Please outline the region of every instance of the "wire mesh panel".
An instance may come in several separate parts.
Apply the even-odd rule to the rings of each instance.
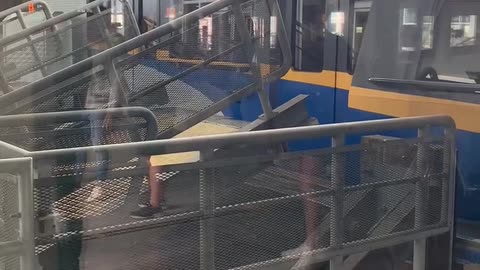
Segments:
[[[4,125],[0,130],[0,137],[5,141],[31,151],[80,147],[96,145],[117,144],[135,141],[142,141],[147,140],[147,125],[144,118],[139,117],[132,117],[127,120],[117,119],[113,120],[109,125],[110,130],[103,126],[105,121],[101,119],[92,122],[88,121],[72,121],[67,123],[46,125],[39,127],[39,123],[33,122],[28,125],[9,127]]]
[[[78,269],[79,265],[83,265],[82,269],[109,269],[111,262],[115,262],[115,269],[155,269],[160,265],[167,269],[192,269],[199,265],[199,224],[198,220],[199,206],[198,170],[165,171],[157,175],[157,181],[169,182],[166,192],[166,200],[169,206],[161,216],[147,220],[137,220],[130,218],[130,212],[139,208],[139,188],[146,176],[144,170],[132,167],[124,169],[122,173],[126,177],[115,177],[115,168],[103,179],[97,179],[95,175],[88,175],[63,177],[54,184],[37,185],[35,189],[35,202],[37,213],[42,213],[39,217],[45,225],[44,230],[38,233],[36,252],[40,262],[45,267],[57,267],[68,269]],[[102,186],[102,199],[93,201],[87,201],[93,187]]]
[[[359,149],[346,149],[340,153],[311,154],[278,160],[272,165],[267,166],[258,173],[264,175],[268,172],[269,178],[247,177],[242,181],[234,181],[231,171],[215,187],[216,194],[230,198],[239,196],[240,201],[232,200],[232,204],[226,205],[221,204],[217,209],[221,213],[216,219],[215,228],[216,232],[215,245],[219,252],[215,259],[217,269],[228,269],[270,260],[275,261],[288,260],[333,248],[331,231],[332,203],[338,193],[330,187],[331,175],[338,171],[337,166],[342,166],[341,170],[347,182],[349,177],[357,177],[351,184],[344,187],[342,226],[344,230],[341,237],[343,246],[366,244],[370,241],[389,237],[406,232],[412,233],[435,227],[447,226],[446,220],[441,218],[442,212],[448,207],[446,198],[441,196],[442,190],[452,188],[446,180],[450,170],[442,165],[435,168],[429,166],[419,170],[416,165],[418,151],[408,151],[420,144],[402,143],[386,143]],[[428,187],[425,200],[428,202],[422,214],[427,221],[420,227],[414,224],[414,219],[417,209],[415,199],[416,185],[420,182],[427,183]],[[443,149],[443,141],[426,143],[429,150],[422,160],[443,160],[442,156],[448,149]],[[413,163],[406,167],[387,159],[377,160],[378,152],[396,154],[400,149],[411,153],[403,158]],[[373,176],[358,178],[358,173],[363,169],[363,163],[375,158],[376,170]],[[343,161],[329,167],[325,167],[325,160],[331,160],[333,156]],[[252,185],[256,187],[253,192],[246,189],[241,185]],[[225,188],[225,184],[238,183],[236,187]],[[243,165],[238,165],[237,173],[243,170]],[[235,235],[241,235],[239,242],[235,242]],[[263,195],[259,195],[260,190],[266,190]],[[217,175],[222,178],[221,169]],[[284,172],[275,174],[271,171]]]
[[[5,145],[1,145],[2,149],[3,157],[17,157],[13,160],[4,159],[0,160],[0,260],[0,268],[11,270],[15,269],[26,270],[33,270],[34,258],[33,227],[34,219],[33,215],[32,166],[32,158],[18,158],[20,153]]]
[[[16,241],[20,239],[20,233],[19,235],[20,226],[18,214],[20,213],[19,205],[18,190],[18,178],[14,175],[3,173],[0,176],[0,243],[5,242]]]
[[[0,269],[11,270],[15,270],[20,269],[20,259],[19,257],[11,256],[6,256],[4,257],[0,256]]]
[[[2,49],[0,68],[10,89],[4,89],[3,92],[8,92],[26,85],[96,54],[133,37],[139,34],[135,19],[128,2],[121,0],[99,0],[87,6],[82,10],[69,12],[35,26],[33,30],[27,29],[0,42]]]
[[[2,141],[7,142],[18,147],[31,151],[35,151],[61,149],[100,145],[118,144],[132,142],[144,141],[153,139],[157,133],[155,118],[151,112],[143,108],[124,108],[101,110],[75,111],[64,113],[54,113],[17,115],[9,117],[4,117],[0,119],[0,137]]]
[[[244,3],[238,15],[232,7],[227,5],[211,13],[202,14],[200,18],[196,16],[182,21],[182,27],[171,29],[167,24],[113,49],[98,57],[91,58],[91,64],[81,63],[59,73],[60,80],[53,80],[48,77],[32,85],[18,90],[21,97],[28,93],[29,101],[19,97],[16,107],[5,108],[2,114],[12,114],[26,112],[48,112],[62,110],[74,110],[89,107],[92,99],[97,107],[134,105],[148,108],[156,114],[161,137],[170,137],[222,110],[235,101],[259,89],[263,90],[262,83],[281,77],[283,70],[290,65],[271,51],[281,51],[284,56],[286,50],[266,48],[260,39],[267,39],[278,44],[287,42],[281,35],[274,33],[257,23],[252,36],[242,37],[241,33],[247,31],[245,19],[255,15],[256,20],[270,20],[274,7],[267,9],[269,1],[263,0],[252,0]],[[211,22],[214,28],[219,27],[223,29],[214,36],[203,37],[202,24],[205,20]],[[284,33],[285,29],[281,20],[274,20],[277,33]]]
[[[371,242],[412,235],[429,230],[448,227],[450,221],[444,216],[450,207],[448,194],[453,184],[449,179],[451,167],[447,160],[452,155],[447,138],[423,140],[408,140],[402,139],[314,151],[269,155],[256,155],[218,160],[213,157],[207,161],[194,164],[171,165],[157,168],[156,181],[163,184],[166,207],[161,214],[142,220],[133,219],[130,215],[142,202],[141,187],[148,179],[147,169],[137,166],[109,167],[103,178],[85,168],[80,174],[78,168],[64,168],[63,173],[37,181],[35,189],[35,205],[39,220],[48,225],[38,234],[36,250],[40,262],[45,265],[52,263],[71,269],[108,269],[114,261],[116,269],[249,269],[282,262],[288,263],[289,267],[300,266],[304,257],[339,249],[334,239],[340,239],[340,247],[368,246]],[[88,198],[95,186],[101,186],[105,192],[101,200],[89,201]],[[336,219],[334,213],[339,206],[338,201],[343,208],[341,218]],[[340,176],[345,183],[342,187],[334,183]],[[418,189],[419,184],[427,186],[423,192]],[[332,220],[339,220],[340,230]],[[419,215],[424,222],[416,222]],[[405,162],[397,162],[398,157]]]

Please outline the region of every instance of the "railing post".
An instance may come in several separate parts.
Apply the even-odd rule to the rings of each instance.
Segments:
[[[200,221],[200,270],[215,270],[215,255],[214,257],[215,249],[214,241],[215,233],[215,215],[214,211],[215,207],[214,192],[215,168],[206,168],[200,170],[200,211],[202,214]],[[210,159],[213,153],[212,151],[200,152],[200,160],[204,161]]]
[[[429,137],[430,126],[427,126],[422,128],[418,129],[418,137],[420,140],[417,151],[416,174],[420,179],[415,184],[415,214],[414,223],[415,229],[421,229],[425,224],[425,208],[427,203],[426,199],[428,191],[428,170],[426,162],[427,147],[425,142]],[[425,270],[426,264],[426,238],[421,239],[414,240],[413,270]]]
[[[34,231],[34,211],[33,178],[33,163],[32,158],[26,157],[18,158],[6,159],[0,160],[0,172],[2,178],[7,176],[14,185],[17,193],[14,195],[16,202],[4,201],[0,200],[0,203],[8,205],[19,205],[14,209],[10,209],[11,212],[6,213],[12,215],[6,218],[18,224],[18,228],[11,228],[18,233],[14,241],[0,242],[0,257],[6,256],[19,257],[19,270],[35,270],[35,254]],[[11,193],[15,193],[12,189]],[[9,233],[8,229],[5,233]],[[2,189],[5,186],[1,185]]]
[[[449,155],[449,175],[447,179],[448,183],[448,193],[447,198],[449,203],[447,207],[448,207],[447,217],[450,227],[453,227],[454,218],[455,196],[455,184],[457,159],[456,144],[455,138],[456,128],[449,128],[445,131],[447,132],[446,136],[450,142],[448,147]]]
[[[343,246],[344,232],[343,219],[344,205],[345,169],[345,160],[342,153],[338,153],[337,148],[343,146],[345,142],[345,137],[343,133],[332,138],[332,146],[334,150],[332,156],[332,162],[331,171],[332,169],[331,187],[334,192],[332,199],[330,223],[330,249],[339,249]],[[330,260],[330,270],[343,270],[343,256],[336,256]]]
[[[445,130],[446,143],[444,151],[444,155],[446,163],[444,168],[449,171],[445,176],[442,188],[442,203],[445,202],[442,209],[442,213],[447,220],[442,220],[443,222],[447,222],[448,226],[450,229],[449,238],[450,236],[449,247],[449,251],[448,270],[452,269],[453,265],[453,249],[455,236],[454,225],[455,193],[456,162],[457,162],[456,144],[455,137],[456,129],[451,127],[450,127]]]
[[[442,173],[443,177],[442,181],[441,198],[442,202],[441,215],[440,223],[444,224],[444,223],[449,221],[450,213],[450,205],[445,203],[449,201],[449,191],[451,188],[449,184],[453,182],[455,175],[455,146],[452,150],[452,144],[454,147],[455,141],[454,142],[455,134],[455,130],[450,128],[444,130],[443,153]]]
[[[24,253],[23,253],[20,261],[22,270],[33,270],[35,265],[35,254],[34,231],[34,209],[33,211],[34,203],[33,178],[33,162],[32,158],[26,158],[22,163],[22,170],[19,174],[19,200],[20,202],[19,207],[21,212],[20,221],[20,236],[24,246]]]

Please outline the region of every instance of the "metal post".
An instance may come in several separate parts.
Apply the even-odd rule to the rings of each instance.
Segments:
[[[53,16],[47,4],[45,3],[39,3],[39,5],[41,5],[45,15],[46,19],[48,20],[52,18],[53,18]],[[52,32],[56,32],[58,29],[59,28],[55,25],[53,25],[51,26]],[[55,37],[59,40],[61,39],[57,36]]]
[[[456,134],[456,129],[451,127],[445,129],[446,135],[445,133],[447,143],[449,143],[448,148],[448,152],[449,158],[448,163],[448,176],[445,177],[445,185],[442,190],[442,201],[443,199],[447,200],[444,207],[447,208],[446,213],[448,225],[450,229],[449,237],[450,237],[449,245],[448,262],[448,270],[452,269],[454,264],[453,257],[453,251],[455,235],[454,227],[455,193],[455,187],[456,167],[457,157],[455,136]]]
[[[331,168],[332,172],[331,187],[334,192],[332,199],[330,222],[330,248],[335,249],[340,249],[343,245],[344,228],[343,224],[344,200],[344,192],[345,180],[344,176],[345,164],[344,158],[342,153],[337,153],[336,150],[339,146],[343,146],[345,142],[345,138],[343,134],[335,136],[332,140],[332,146],[335,152],[332,155],[332,164]],[[335,256],[330,261],[330,270],[343,270],[343,256]]]
[[[423,141],[428,138],[430,127],[427,126],[418,130],[418,137],[421,139],[417,151],[417,160],[416,165],[417,175],[421,179],[415,183],[415,221],[414,223],[415,229],[420,230],[425,224],[425,215],[426,199],[428,191],[428,173],[426,161],[426,143]],[[421,239],[414,240],[413,270],[425,270],[426,264],[426,238]]]
[[[215,223],[215,211],[214,188],[215,168],[206,168],[200,170],[200,210],[202,214],[200,222],[200,270],[215,270],[214,249]],[[203,161],[210,159],[214,151],[205,151],[201,153],[200,159]]]
[[[240,1],[236,1],[232,4],[232,8],[237,24],[236,24],[241,37],[242,43],[244,43],[244,49],[249,61],[250,67],[257,81],[258,87],[258,93],[264,114],[267,120],[271,119],[274,115],[272,107],[268,95],[264,89],[263,85],[263,81],[260,68],[258,63],[255,63],[255,59],[256,57],[254,43],[253,45],[251,34],[249,31],[248,26],[241,8]]]
[[[425,238],[421,239],[414,240],[414,253],[413,266],[413,270],[425,270],[426,268],[426,239]]]
[[[20,158],[8,158],[0,161],[0,170],[3,175],[12,176],[17,188],[17,194],[18,208],[11,218],[18,219],[18,239],[14,241],[4,242],[0,242],[0,257],[5,256],[19,257],[20,266],[20,270],[34,270],[35,262],[34,227],[34,206],[33,183],[33,159],[29,157],[22,157]],[[17,157],[20,153],[10,153]]]
[[[301,70],[302,65],[303,51],[299,48],[303,48],[303,28],[301,24],[302,22],[303,24],[303,0],[298,0],[297,3],[296,11],[296,15],[295,28],[294,26],[295,31],[291,34],[294,35],[297,46],[295,48],[295,68],[300,68]]]
[[[451,144],[454,144],[454,130],[452,133],[452,129],[445,129],[444,132],[443,153],[442,174],[443,179],[441,185],[441,203],[442,201],[441,216],[440,223],[444,224],[447,220],[448,217],[449,205],[445,203],[449,200],[449,185],[452,172],[451,173],[452,168],[450,166],[451,159],[451,155],[456,155],[451,148]]]
[[[45,67],[45,66],[42,65],[42,59],[41,59],[38,51],[37,50],[37,49],[32,41],[32,39],[31,35],[27,35],[27,41],[32,44],[31,45],[32,52],[40,65],[40,69],[43,76],[45,76],[47,75],[47,71]],[[23,29],[27,29],[27,26],[22,13],[21,11],[17,11],[16,13],[18,20],[20,24]]]
[[[19,200],[19,206],[21,215],[20,218],[20,237],[23,244],[23,253],[20,261],[22,270],[33,270],[35,263],[35,254],[34,231],[34,212],[33,208],[34,204],[33,185],[33,162],[32,158],[22,158],[19,162],[21,170],[18,176],[20,180],[18,184]]]
[[[448,181],[449,185],[454,185],[449,187],[448,202],[449,202],[447,215],[448,222],[450,222],[449,226],[453,228],[454,217],[455,199],[455,188],[454,183],[455,185],[457,158],[457,153],[455,137],[456,129],[450,127],[446,129],[447,133],[447,137],[448,137],[450,141],[449,150],[449,174]]]

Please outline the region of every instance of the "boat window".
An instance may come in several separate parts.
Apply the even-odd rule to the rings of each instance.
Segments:
[[[295,70],[314,72],[318,72],[323,70],[324,62],[324,50],[326,30],[328,17],[325,13],[325,1],[298,1],[297,14],[295,40]]]
[[[371,83],[371,78],[383,78],[400,80],[429,81],[443,83],[480,84],[480,45],[477,41],[480,10],[480,3],[476,2],[441,0],[415,1],[403,0],[386,0],[384,1],[374,1],[366,30],[363,37],[364,42],[360,51],[354,78],[354,84],[374,88],[379,86]],[[426,91],[422,88],[414,87],[402,87],[392,86],[390,90],[451,99],[462,101],[471,102],[472,98],[465,93],[452,89],[447,93],[442,90]]]

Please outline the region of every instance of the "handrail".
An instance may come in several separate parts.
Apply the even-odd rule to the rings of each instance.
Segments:
[[[94,115],[94,119],[103,119],[108,116],[113,118],[134,117],[140,117],[145,119],[147,128],[146,140],[153,140],[156,138],[158,131],[158,126],[155,115],[148,109],[141,107],[125,107],[121,108],[115,108],[94,110],[72,111],[60,112],[40,113],[28,114],[12,115],[0,117],[0,127],[29,125],[35,123],[44,125],[78,121],[89,121]]]
[[[182,28],[184,25],[196,22],[200,18],[225,8],[233,4],[236,0],[219,0],[207,5],[188,14],[174,20],[157,28],[97,54],[62,70],[49,75],[38,81],[32,83],[0,97],[0,103],[5,104],[10,104],[39,92],[48,87],[55,81],[62,81],[89,70],[95,66],[101,65],[112,59],[116,58],[157,39],[162,36]],[[285,55],[283,63],[280,69],[268,76],[267,82],[271,81],[275,78],[289,71],[291,60],[291,53],[288,44],[280,44]],[[280,35],[285,34],[282,30]]]
[[[187,208],[178,214],[174,214],[139,222],[130,222],[79,231],[75,228],[71,228],[64,234],[58,236],[78,235],[81,240],[94,239],[99,236],[112,235],[143,230],[167,224],[197,221],[200,227],[200,252],[202,269],[214,269],[215,254],[210,251],[215,242],[215,220],[230,213],[246,211],[263,217],[262,212],[255,212],[263,207],[283,205],[288,202],[315,197],[333,198],[328,213],[323,219],[330,224],[325,232],[330,232],[329,245],[310,247],[306,250],[278,257],[270,257],[239,267],[235,265],[233,269],[250,269],[267,266],[273,268],[298,262],[293,268],[301,264],[305,257],[311,264],[330,260],[331,265],[340,258],[338,269],[343,269],[343,257],[414,241],[413,262],[417,269],[425,269],[426,245],[427,239],[449,232],[448,237],[452,237],[455,184],[455,123],[450,116],[423,116],[415,117],[282,129],[185,139],[174,139],[152,142],[130,143],[115,145],[86,147],[70,149],[29,152],[19,151],[30,159],[29,168],[41,168],[43,162],[51,159],[60,160],[70,155],[81,155],[106,152],[111,156],[131,157],[137,155],[148,155],[199,150],[211,154],[213,149],[230,146],[274,144],[287,141],[331,137],[332,147],[317,151],[307,151],[259,157],[254,151],[252,156],[245,157],[241,154],[232,159],[207,155],[198,165],[186,164],[180,171],[199,169],[198,208]],[[217,180],[231,181],[231,177],[212,178],[218,170],[246,164],[258,165],[263,162],[279,161],[279,168],[289,169],[281,165],[299,157],[321,157],[322,153],[331,158],[331,173],[326,179],[331,185],[313,190],[302,190],[292,195],[288,193],[270,197],[247,198],[247,200],[224,202],[215,199],[213,191]],[[416,146],[417,150],[411,154],[413,174],[408,174],[388,181],[383,174],[355,185],[347,184],[345,174],[348,169],[344,153],[354,153],[359,150],[375,150],[365,145],[344,145],[344,139],[347,135],[364,134],[403,129],[415,129],[419,132],[415,139],[399,139],[400,144],[407,143],[404,147]],[[368,233],[357,240],[344,238],[346,221],[343,217],[348,204],[360,205],[360,211],[369,211],[369,206],[356,202],[350,201],[351,197],[347,194],[356,191],[374,192],[383,187],[394,188],[408,183],[409,189],[400,188],[401,200],[407,201],[406,207],[396,208],[403,213],[397,221],[403,220],[413,212],[414,226],[397,231],[393,230],[399,223],[394,223],[387,232],[376,235]],[[443,166],[431,175],[428,166],[430,146],[436,146],[443,145],[441,158]],[[429,182],[440,184],[441,190],[441,200],[432,207],[428,198]],[[430,134],[431,129],[441,127],[445,134],[437,137]],[[431,213],[440,217],[433,223],[429,223],[425,218]],[[145,171],[142,167],[140,171],[127,171],[127,175],[144,175]],[[396,144],[378,143],[383,147]],[[39,178],[36,182],[47,181],[47,178]],[[8,159],[4,161],[14,163],[15,159]],[[52,239],[56,239],[57,235],[52,232]],[[376,155],[376,150],[366,155]],[[284,213],[275,211],[277,217]],[[388,196],[389,191],[379,192]],[[33,241],[33,235],[27,239]],[[167,173],[173,168],[166,168]],[[403,174],[403,169],[398,173]],[[386,220],[378,220],[382,223]]]
[[[46,2],[42,0],[32,0],[21,4],[2,11],[0,11],[0,19],[4,18],[10,15],[15,14],[18,10],[22,10],[28,8],[28,6],[32,4],[37,5],[43,6],[44,11],[48,18],[47,19],[51,18],[51,12]]]
[[[325,137],[331,137],[341,134],[355,134],[379,132],[392,129],[409,129],[427,127],[444,127],[450,129],[455,129],[455,122],[450,116],[422,116],[420,117],[399,118],[393,119],[346,123],[280,129],[208,136],[189,138],[162,140],[111,145],[83,147],[69,149],[51,150],[31,152],[29,156],[35,157],[34,159],[54,157],[70,156],[82,153],[92,153],[109,151],[114,155],[120,155],[128,153],[134,153],[142,155],[155,155],[182,152],[199,151],[240,145],[244,144],[255,145],[275,144],[300,139],[311,139]]]
[[[0,39],[0,46],[14,42],[18,41],[20,39],[24,39],[24,38],[33,34],[39,31],[47,28],[52,27],[58,24],[86,13],[88,9],[98,6],[98,5],[107,1],[112,1],[110,0],[97,0],[82,7],[82,9],[75,10],[56,16],[45,21],[41,23],[26,29],[13,35]]]
[[[421,87],[429,91],[436,92],[448,92],[457,93],[476,94],[480,94],[480,85],[475,84],[459,83],[452,82],[432,81],[412,80],[400,79],[388,78],[372,77],[367,81],[377,84],[388,84],[393,85]]]
[[[87,55],[86,51],[93,43],[87,43],[78,48],[80,44],[72,46],[77,47],[73,51],[69,49],[70,45],[64,44],[65,41],[61,34],[67,31],[73,31],[76,26],[90,23],[100,17],[112,13],[109,9],[101,12],[97,12],[100,6],[110,3],[113,0],[96,0],[76,10],[71,11],[49,19],[46,21],[26,28],[25,22],[23,30],[8,36],[0,40],[0,47],[12,47],[2,53],[5,55],[22,53],[26,47],[30,47],[35,61],[26,63],[13,70],[3,70],[1,78],[2,87],[5,93],[12,92],[8,85],[9,81],[14,81],[37,70],[41,70],[44,78],[50,72],[62,70],[66,65],[53,65],[60,61],[65,60],[70,56],[79,55]],[[130,33],[127,37],[140,35],[140,31],[136,23],[133,12],[129,4],[126,0],[121,0],[124,9],[125,21],[125,25],[132,25],[132,31],[127,31]],[[37,42],[42,46],[52,46],[48,41],[52,36],[57,47],[56,53],[50,54],[43,60],[37,51]],[[112,36],[106,33],[103,37],[110,45]],[[86,12],[91,12],[96,14],[87,18],[83,16]],[[35,37],[38,33],[42,33],[47,30],[50,31],[41,37]],[[69,22],[68,25],[61,26],[59,24]],[[28,41],[20,44],[16,44],[20,41]],[[53,66],[53,71],[49,68]],[[75,57],[70,60],[77,59]],[[7,69],[7,67],[2,68]]]

